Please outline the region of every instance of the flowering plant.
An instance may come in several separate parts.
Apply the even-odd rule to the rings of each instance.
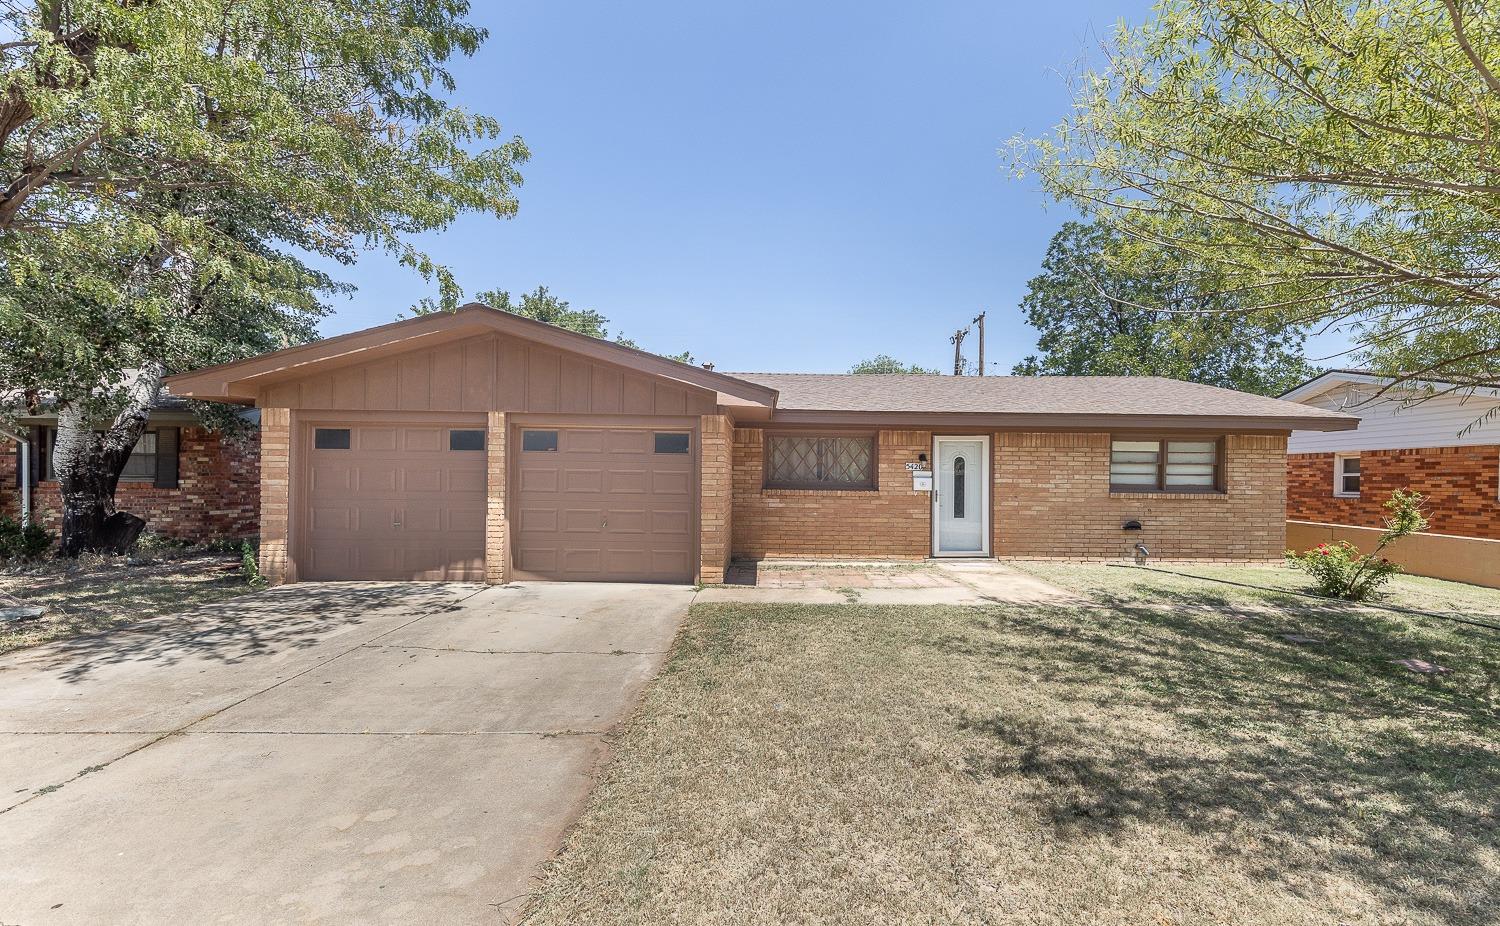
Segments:
[[[1427,522],[1421,508],[1424,498],[1420,494],[1398,489],[1384,505],[1390,514],[1386,520],[1386,527],[1373,551],[1367,554],[1348,541],[1326,542],[1304,552],[1286,551],[1288,564],[1307,573],[1317,582],[1317,594],[1348,600],[1364,600],[1403,569],[1381,554],[1387,546],[1398,539],[1426,528]]]

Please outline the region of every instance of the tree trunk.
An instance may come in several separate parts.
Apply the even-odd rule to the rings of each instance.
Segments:
[[[163,369],[157,365],[140,370],[137,379],[127,388],[125,406],[105,429],[96,431],[89,401],[65,401],[58,404],[57,432],[51,459],[60,487],[63,508],[60,552],[67,557],[86,552],[122,552],[139,532],[139,526],[132,529],[116,517],[114,496],[121,472],[145,428],[151,410],[160,395]]]

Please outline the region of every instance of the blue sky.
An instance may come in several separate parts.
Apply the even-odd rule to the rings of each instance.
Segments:
[[[1064,78],[1122,18],[1139,23],[1149,10],[1147,2],[746,3],[475,2],[474,19],[492,32],[480,54],[455,65],[458,103],[495,116],[532,148],[516,218],[506,221],[472,215],[420,242],[435,259],[453,268],[467,293],[498,286],[518,293],[542,284],[577,306],[595,308],[648,350],[688,351],[724,370],[837,372],[880,352],[943,369],[951,367],[950,333],[983,309],[988,310],[987,358],[998,373],[1034,348],[1034,334],[1020,317],[1018,302],[1067,210],[1050,204],[1032,181],[1009,178],[1000,148],[1015,133],[1040,133],[1061,119],[1069,103]],[[359,287],[322,326],[327,335],[390,321],[430,291],[419,277],[376,253],[335,273]]]

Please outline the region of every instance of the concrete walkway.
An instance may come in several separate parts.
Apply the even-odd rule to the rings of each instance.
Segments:
[[[694,591],[682,587],[560,584],[511,586],[363,584],[294,585],[118,632],[79,638],[0,657],[0,906],[2,924],[325,923],[500,923],[517,911],[538,864],[550,856],[583,802],[603,751],[602,734],[618,722],[663,658]]]
[[[730,574],[731,583],[702,590],[696,602],[765,602],[821,604],[846,603],[919,606],[930,605],[980,606],[1015,603],[1074,604],[1081,602],[1078,596],[994,560],[944,560],[906,563],[847,563],[782,561],[735,565]]]

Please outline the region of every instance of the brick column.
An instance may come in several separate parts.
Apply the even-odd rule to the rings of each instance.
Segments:
[[[285,408],[263,408],[261,412],[260,437],[260,528],[259,569],[271,585],[276,585],[295,580],[295,575],[289,574],[289,478],[291,433],[290,410]]]
[[[721,415],[707,415],[700,418],[700,560],[697,579],[704,583],[722,583],[731,553],[733,489],[732,444],[733,429],[729,417]]]
[[[507,428],[507,415],[503,412],[489,412],[487,424],[487,497],[485,535],[486,582],[490,584],[504,584],[510,580],[510,560],[508,540],[509,529],[506,504],[507,476],[506,458]]]

